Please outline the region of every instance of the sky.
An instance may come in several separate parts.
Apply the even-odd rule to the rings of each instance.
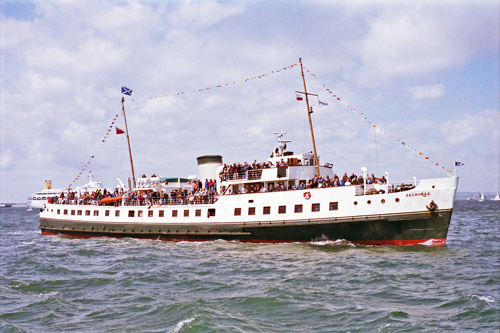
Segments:
[[[455,171],[460,179],[458,192],[500,192],[499,19],[499,1],[310,1],[228,1],[97,1],[75,0],[45,1],[1,0],[0,5],[0,76],[0,202],[26,202],[26,197],[43,188],[44,180],[51,180],[54,188],[76,187],[86,184],[89,171],[107,187],[115,187],[119,176],[124,182],[131,175],[126,136],[115,134],[115,126],[124,129],[120,87],[125,86],[134,91],[124,101],[136,176],[157,174],[163,177],[185,177],[197,174],[197,156],[220,154],[225,163],[266,161],[276,144],[275,132],[285,132],[289,150],[299,153],[313,150],[305,102],[297,101],[295,91],[304,91],[299,60],[303,62],[307,87],[313,109],[312,119],[320,163],[332,163],[335,174],[361,174],[361,166],[381,177],[387,171],[391,181],[446,177],[454,174],[456,160],[462,163]]]

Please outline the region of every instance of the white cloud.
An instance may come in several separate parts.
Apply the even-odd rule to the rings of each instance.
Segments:
[[[5,170],[9,169],[11,166],[11,165],[13,158],[12,154],[13,156],[12,150],[11,148],[7,148],[6,151],[1,153],[0,156],[0,169]]]
[[[429,99],[436,99],[443,98],[446,93],[446,88],[441,82],[440,84],[408,87],[404,90],[409,94],[413,101],[419,101]]]
[[[369,19],[369,29],[365,38],[359,45],[359,56],[362,62],[359,74],[361,84],[368,86],[390,85],[396,80],[412,82],[427,75],[440,72],[461,66],[475,56],[496,53],[495,46],[488,43],[490,31],[484,28],[486,21],[479,25],[477,21],[478,16],[494,25],[495,17],[486,11],[499,8],[495,6],[486,6],[482,7],[470,2],[465,2],[456,6],[448,6],[425,2],[405,6],[401,5],[391,9],[387,10],[385,14]]]
[[[490,149],[493,153],[499,154],[498,150],[498,146],[500,138],[500,131],[498,125],[500,122],[500,110],[495,110],[487,109],[479,112],[462,115],[452,120],[445,121],[440,128],[440,130],[443,134],[447,143],[454,146],[458,145],[462,145],[481,135],[481,142],[485,139],[494,143],[491,147],[484,147]],[[496,149],[494,148],[496,144]]]
[[[181,3],[178,8],[168,15],[171,23],[174,27],[182,27],[182,28],[194,31],[207,28],[229,17],[243,13],[245,6],[243,2],[229,3],[223,3],[213,0],[205,0],[197,1],[189,0]]]

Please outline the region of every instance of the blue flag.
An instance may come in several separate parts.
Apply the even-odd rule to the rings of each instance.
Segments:
[[[455,161],[455,166],[462,166],[465,165],[461,162]]]
[[[124,94],[130,96],[132,95],[132,90],[124,86],[122,86],[121,89],[122,94]]]

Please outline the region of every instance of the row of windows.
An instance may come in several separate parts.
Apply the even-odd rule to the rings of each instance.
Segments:
[[[65,208],[62,213],[67,216],[68,214],[81,216],[84,212],[81,210],[71,210],[70,212]],[[320,203],[311,203],[311,212],[320,212]],[[329,202],[329,209],[331,211],[338,210],[338,202]],[[297,204],[294,208],[294,213],[303,213],[303,204]],[[271,214],[271,206],[265,206],[262,211],[263,215],[267,215]],[[278,206],[278,214],[285,214],[287,206],[286,205]],[[256,207],[248,207],[248,215],[256,215]],[[241,208],[234,208],[234,216],[241,216],[242,212]],[[215,216],[215,209],[209,209],[207,213],[207,217]],[[195,217],[202,217],[201,209],[195,209]],[[136,210],[129,210],[128,215],[130,217],[136,217]],[[190,217],[190,210],[187,209],[183,211],[183,217]],[[144,210],[137,210],[137,217],[144,217]],[[158,210],[158,217],[165,217],[164,210]],[[178,217],[178,210],[172,210],[172,217]],[[153,217],[154,211],[152,210],[147,210],[148,217]],[[91,210],[85,210],[85,216],[91,216]],[[93,216],[99,216],[99,210],[93,210]],[[120,211],[115,209],[115,217],[120,217]],[[110,210],[105,210],[105,216],[110,216]],[[61,214],[61,210],[57,208],[57,215]],[[385,204],[385,199],[382,199],[380,203]],[[371,203],[371,199],[366,202],[369,206]],[[398,204],[401,200],[397,198],[395,200]],[[358,205],[358,201],[354,201],[354,206]],[[253,203],[253,200],[249,201]]]
[[[81,216],[83,214],[83,210],[71,210],[70,212],[65,208],[62,213],[67,216],[68,214]],[[320,212],[320,203],[311,203],[311,212]],[[331,211],[338,210],[338,202],[329,202],[329,209]],[[297,204],[294,208],[294,213],[303,213],[303,204]],[[263,215],[267,215],[271,214],[271,206],[265,206],[262,211]],[[287,206],[286,205],[278,206],[278,214],[285,214]],[[248,207],[248,215],[256,215],[256,207]],[[234,216],[241,216],[242,212],[241,208],[234,208]],[[207,215],[208,217],[215,216],[215,209],[209,209]],[[195,209],[195,217],[202,217],[201,209]],[[129,210],[128,215],[130,217],[136,217],[136,210]],[[183,217],[190,217],[190,210],[187,209],[183,211]],[[137,217],[144,217],[144,210],[137,210]],[[164,210],[158,210],[158,217],[165,217]],[[178,210],[172,210],[172,217],[178,217]],[[147,210],[148,217],[153,217],[154,211],[152,210]],[[85,216],[91,216],[91,210],[85,210]],[[99,216],[99,210],[93,210],[93,216]],[[120,210],[115,210],[115,217],[120,217]],[[105,210],[105,216],[110,216],[110,210]],[[57,215],[61,214],[60,209],[57,209]],[[383,205],[385,202],[385,198],[380,201]],[[371,204],[371,200],[367,200],[367,204]],[[397,198],[394,200],[398,203],[400,200]],[[358,205],[357,200],[352,204]]]
[[[84,212],[81,210],[71,210],[70,215],[76,215],[81,216]],[[136,217],[136,210],[128,210],[128,217]],[[215,209],[208,209],[208,216],[215,216]],[[137,217],[144,217],[144,210],[137,210]],[[164,210],[158,210],[158,217],[165,217]],[[201,209],[195,209],[195,216],[200,217],[201,215]],[[154,213],[154,210],[147,210],[148,217],[153,217]],[[172,217],[178,217],[178,210],[172,210]],[[185,209],[184,212],[184,217],[189,217],[190,210]],[[91,216],[91,210],[85,210],[85,216]],[[93,210],[93,216],[99,216],[99,210]],[[120,216],[120,210],[115,210],[115,216],[118,217]],[[105,210],[105,216],[110,216],[110,210]],[[68,215],[69,211],[66,209],[63,210],[63,215]],[[58,209],[56,214],[60,215],[62,210]]]
[[[311,206],[311,211],[314,212],[319,212],[320,210],[320,203],[313,203]],[[338,210],[338,202],[330,202],[329,207],[329,211]],[[297,204],[294,208],[294,212],[297,213],[302,213],[303,211],[303,205],[301,204]],[[281,214],[285,214],[286,212],[286,205],[280,205],[282,206],[278,206],[278,213]],[[271,208],[270,206],[266,206],[264,207],[263,208],[263,215],[267,215],[271,214]],[[248,215],[255,215],[256,213],[256,208],[254,207],[249,207],[248,210]],[[235,216],[241,216],[241,208],[235,208],[234,213]]]

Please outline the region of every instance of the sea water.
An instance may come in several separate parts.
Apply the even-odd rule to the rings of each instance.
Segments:
[[[206,331],[250,332],[399,332],[403,331],[440,332],[445,330],[479,332],[498,332],[500,328],[500,202],[464,201],[456,201],[446,247],[435,247],[422,245],[405,247],[383,246],[357,246],[342,240],[336,240],[305,244],[253,244],[223,241],[177,243],[146,240],[101,238],[83,239],[60,236],[42,236],[38,228],[38,213],[24,208],[0,208],[0,331],[16,332],[105,331],[175,332]]]

